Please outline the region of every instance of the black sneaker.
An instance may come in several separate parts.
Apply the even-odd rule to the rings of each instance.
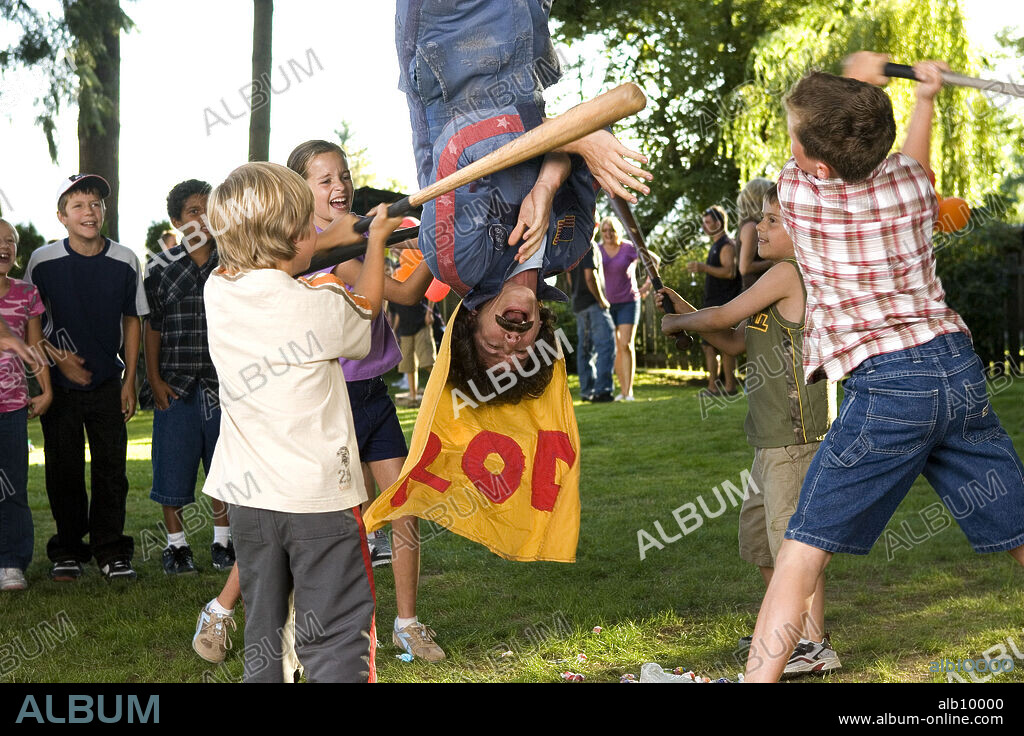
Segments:
[[[226,546],[216,543],[211,544],[211,552],[212,566],[217,570],[229,570],[234,566],[236,558],[233,543],[229,538]]]
[[[101,571],[105,579],[109,581],[132,581],[136,579],[137,575],[132,566],[129,558],[117,558],[102,567]]]
[[[614,398],[611,393],[601,393],[603,394],[598,394],[593,397],[592,403],[604,403],[613,402]]]
[[[197,572],[193,559],[191,548],[187,544],[180,547],[173,546],[169,546],[162,551],[162,561],[164,572],[169,575],[186,574],[192,574]]]
[[[72,559],[56,561],[52,566],[49,575],[51,580],[59,582],[71,582],[76,581],[83,575],[83,569],[81,564],[78,560]]]

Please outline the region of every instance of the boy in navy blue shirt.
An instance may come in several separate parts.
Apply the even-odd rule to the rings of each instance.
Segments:
[[[47,553],[53,565],[49,576],[56,581],[75,581],[82,575],[82,565],[94,556],[107,580],[136,578],[131,562],[135,541],[123,534],[128,486],[126,474],[127,422],[136,411],[135,382],[141,332],[139,317],[148,313],[139,261],[132,251],[100,234],[105,214],[104,198],[111,192],[108,184],[100,175],[80,174],[63,181],[58,193],[58,218],[67,229],[68,237],[34,251],[23,278],[37,287],[45,305],[44,334],[49,342],[47,349],[58,370],[53,372],[54,400],[48,413],[41,418],[46,462],[45,472],[47,493],[58,531],[47,543]],[[91,502],[86,492],[84,434],[88,434],[91,456]],[[125,363],[117,355],[124,345]]]

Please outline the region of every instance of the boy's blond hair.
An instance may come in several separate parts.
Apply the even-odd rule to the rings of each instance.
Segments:
[[[220,262],[226,269],[239,271],[275,267],[277,263],[292,260],[297,254],[296,240],[306,235],[312,226],[314,200],[307,183],[296,173],[283,166],[266,162],[252,162],[236,168],[209,196],[207,211],[211,233],[216,237]]]

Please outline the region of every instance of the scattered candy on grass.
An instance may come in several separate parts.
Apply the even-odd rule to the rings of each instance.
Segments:
[[[414,659],[413,655],[408,653],[404,653],[400,655],[395,655],[397,659],[399,659],[404,662],[412,662]]]
[[[584,675],[578,673],[574,673],[570,671],[566,671],[561,674],[562,679],[572,682],[581,682],[585,680]]]
[[[602,633],[603,630],[601,626],[595,626],[592,630],[594,634],[598,634]]]
[[[579,653],[576,657],[577,661],[580,663],[586,662],[588,658],[586,654],[584,653]]]

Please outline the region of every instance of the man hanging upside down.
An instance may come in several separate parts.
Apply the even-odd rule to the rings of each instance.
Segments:
[[[572,268],[589,248],[594,230],[595,181],[610,192],[636,202],[632,189],[646,194],[650,190],[634,177],[650,180],[652,175],[626,161],[624,156],[646,164],[646,157],[624,147],[611,133],[602,129],[545,156],[487,176],[424,205],[419,245],[433,274],[453,288],[464,300],[453,325],[450,384],[466,392],[471,380],[478,386],[488,383],[487,370],[500,363],[531,365],[529,350],[539,338],[554,346],[555,314],[541,303],[546,300],[567,301],[566,295],[542,279]],[[456,4],[440,0],[398,0],[395,32],[401,71],[400,88],[406,93],[410,111],[419,185],[425,187],[545,123],[542,91],[559,79],[561,72],[548,29],[549,0],[511,0],[501,3],[478,0]],[[497,402],[510,403],[541,396],[552,376],[550,363],[499,395]]]

